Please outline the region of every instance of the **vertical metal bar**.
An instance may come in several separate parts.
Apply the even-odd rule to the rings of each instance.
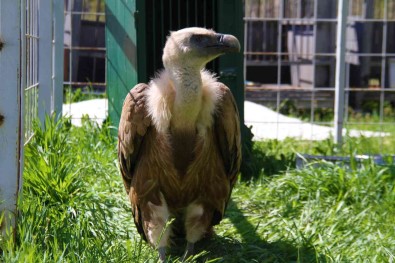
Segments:
[[[247,34],[248,36],[247,27],[247,22],[245,18],[244,20],[244,43],[243,60],[244,60],[243,65],[243,79],[246,80],[247,80],[246,76],[247,62],[246,51],[248,51],[247,44]],[[245,1],[244,4],[244,18],[246,15],[247,1]]]
[[[205,27],[209,26],[207,24],[207,0],[203,0],[203,13],[204,25]]]
[[[296,17],[298,18],[302,18],[302,0],[300,0],[296,3],[297,5],[297,12]],[[293,13],[291,16],[292,17],[294,17]]]
[[[152,3],[152,32],[151,39],[152,37],[153,47],[154,49],[152,53],[152,66],[155,68],[151,69],[154,71],[157,70],[156,66],[156,37],[157,33],[156,22],[156,0],[153,0]]]
[[[21,100],[22,94],[21,77],[21,60],[16,58],[21,58],[21,39],[25,35],[20,33],[23,28],[21,16],[25,11],[22,1],[0,1],[0,34],[5,44],[0,51],[0,79],[2,82],[1,86],[0,107],[0,140],[1,144],[0,149],[0,171],[1,176],[0,185],[0,213],[4,213],[4,220],[0,226],[0,234],[5,238],[15,238],[17,209],[17,203],[22,181],[22,164],[20,161],[23,154],[22,139],[22,109]]]
[[[190,16],[189,12],[190,14],[189,5],[189,0],[185,0],[186,4],[186,24],[189,28],[190,24]]]
[[[349,2],[348,0],[339,0],[338,5],[338,17],[337,32],[336,65],[335,88],[335,109],[334,124],[335,132],[334,137],[335,143],[340,144],[342,143],[342,131],[343,127],[344,107],[344,101],[345,79],[345,63],[346,41],[346,31],[347,21]]]
[[[346,86],[344,87],[349,87],[350,75],[350,65],[348,62],[346,65],[346,77],[345,75],[346,81]],[[345,109],[347,109],[349,104],[350,91],[346,91],[345,94],[345,101],[344,106],[345,104]],[[343,122],[346,123],[348,122],[348,110],[345,110],[344,114],[344,118]]]
[[[25,90],[28,78],[27,69],[27,51],[28,43],[26,37],[27,26],[26,25],[28,20],[27,13],[28,15],[27,9],[27,5],[26,0],[21,0],[20,3],[21,4],[20,9],[21,24],[20,29],[21,34],[20,38],[21,44],[21,49],[20,53],[21,61],[21,72],[20,89],[19,87],[21,100],[20,115],[21,120],[20,141],[21,146],[22,146],[24,141],[25,135],[25,131],[27,126],[26,123],[26,114],[25,110],[26,108],[26,104],[29,100],[27,98]],[[21,156],[22,160],[20,165],[22,172],[23,164],[23,146],[21,149]]]
[[[63,1],[53,0],[53,8],[54,30],[54,59],[53,63],[54,77],[53,84],[54,92],[53,90],[54,100],[54,106],[51,110],[60,116],[62,115],[63,95],[63,72],[64,48],[63,50],[64,42],[64,5]]]
[[[216,6],[218,2],[219,1],[210,1],[212,2],[211,7],[212,7],[211,10],[211,16],[213,25],[213,29],[215,30],[217,29],[216,26],[217,28],[217,23],[216,18],[217,20],[216,9],[217,9]],[[214,63],[214,64],[219,62],[217,61],[219,60],[215,60]]]
[[[173,30],[173,22],[172,24],[173,20],[173,13],[172,15],[173,7],[172,5],[173,1],[171,0],[169,2],[169,18],[170,26],[170,30]]]
[[[68,13],[69,11],[70,21],[69,19],[70,25],[70,37],[69,56],[69,81],[69,87],[68,100],[71,102],[72,98],[72,86],[73,78],[72,80],[73,75],[72,71],[73,67],[72,68],[73,62],[73,49],[74,37],[74,33],[73,24],[74,26],[73,20],[75,19],[73,13],[72,13],[74,6],[73,8],[73,3],[71,0],[67,8]],[[71,114],[71,103],[69,105],[68,113],[69,111]]]
[[[317,43],[317,19],[318,5],[317,0],[314,0],[313,12],[313,40],[312,55],[312,68],[313,66],[312,73],[312,85],[311,104],[310,123],[312,124],[314,123],[315,107],[314,101],[315,99],[316,78],[316,63]],[[312,129],[313,129],[314,125],[311,125]],[[313,131],[311,134],[313,135]]]
[[[160,3],[160,18],[161,30],[160,34],[161,38],[161,45],[164,45],[165,40],[164,23],[165,16],[164,13],[164,6],[163,2],[165,1],[161,0]]]
[[[197,0],[193,1],[195,2],[195,11],[194,9],[195,17],[195,21],[194,26],[198,26],[198,7]]]
[[[384,111],[385,93],[386,71],[386,64],[387,56],[386,51],[387,47],[388,19],[386,10],[388,10],[388,0],[384,0],[383,13],[384,11],[383,18],[383,28],[382,47],[382,51],[381,70],[381,74],[380,101],[380,130],[383,131],[384,119]],[[384,147],[383,146],[383,140],[380,140],[380,148]]]
[[[180,1],[184,1],[182,0],[178,0],[177,10],[178,22],[178,29],[180,28],[181,20],[181,12]]]
[[[40,0],[37,7],[39,17],[38,19],[39,35],[38,60],[38,73],[39,89],[38,100],[39,98],[38,107],[38,115],[41,122],[44,123],[45,115],[51,113],[51,97],[53,97],[51,93],[52,89],[52,80],[51,76],[52,68],[52,58],[48,51],[52,50],[52,0]]]
[[[279,9],[278,19],[277,20],[278,24],[277,53],[277,92],[276,105],[276,109],[277,113],[279,113],[280,109],[281,91],[280,87],[281,83],[281,72],[282,60],[281,56],[282,38],[282,21],[284,14],[284,0],[280,0]],[[279,116],[281,115],[277,114],[277,136],[278,138],[279,120]]]

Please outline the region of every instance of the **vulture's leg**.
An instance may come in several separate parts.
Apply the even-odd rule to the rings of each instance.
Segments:
[[[155,205],[149,201],[147,204],[146,209],[143,213],[143,218],[146,229],[147,237],[152,245],[158,249],[159,257],[161,262],[164,262],[166,257],[166,249],[168,246],[171,229],[170,226],[166,227],[166,224],[169,219],[169,211],[166,202],[162,196],[160,205]]]
[[[166,262],[166,247],[162,247],[158,248],[158,250],[159,258],[160,262]]]
[[[193,203],[187,207],[186,211],[185,222],[185,226],[187,245],[183,260],[185,260],[194,254],[194,244],[198,241],[203,238],[210,226],[212,214],[208,211],[204,211],[204,206],[200,204]]]
[[[183,262],[187,260],[189,257],[194,255],[194,243],[190,243],[188,240],[186,250],[185,252],[182,260]]]

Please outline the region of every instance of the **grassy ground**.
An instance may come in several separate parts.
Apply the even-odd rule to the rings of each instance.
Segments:
[[[337,149],[329,140],[313,144],[291,140],[283,142],[267,141],[255,144],[253,165],[260,175],[248,181],[240,181],[235,189],[225,218],[217,228],[213,239],[200,242],[197,247],[202,253],[196,257],[198,262],[395,262],[395,166],[391,163],[379,166],[370,161],[360,164],[353,162],[347,167],[324,162],[312,164],[300,170],[293,169],[296,153],[353,155],[359,153],[376,153],[383,150],[374,140],[364,138],[347,141],[343,148]],[[129,207],[118,171],[116,159],[116,141],[111,135],[111,127],[100,128],[86,120],[81,128],[71,127],[66,120],[56,123],[48,118],[44,132],[37,127],[35,136],[26,149],[23,197],[20,207],[17,241],[0,240],[0,262],[157,262],[156,252],[145,244],[136,234]],[[173,249],[170,262],[178,260],[184,247],[183,243],[180,249]],[[394,139],[388,139],[385,143],[388,155],[395,148]]]

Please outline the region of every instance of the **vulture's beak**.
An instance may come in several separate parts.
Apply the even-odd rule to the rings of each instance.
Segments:
[[[222,53],[239,52],[240,50],[240,44],[237,38],[232,35],[216,33],[215,36],[216,37],[216,41],[215,48]]]

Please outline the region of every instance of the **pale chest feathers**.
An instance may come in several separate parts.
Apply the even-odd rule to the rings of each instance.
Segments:
[[[205,134],[207,128],[212,126],[213,121],[213,117],[219,97],[218,85],[215,84],[216,80],[209,72],[203,70],[201,73],[201,83],[190,83],[191,87],[186,87],[183,94],[176,92],[173,84],[166,72],[162,72],[160,76],[150,82],[147,97],[147,109],[158,132],[162,133],[166,133],[171,129],[176,129],[197,130],[200,135]],[[196,86],[194,85],[201,85],[201,88]]]

